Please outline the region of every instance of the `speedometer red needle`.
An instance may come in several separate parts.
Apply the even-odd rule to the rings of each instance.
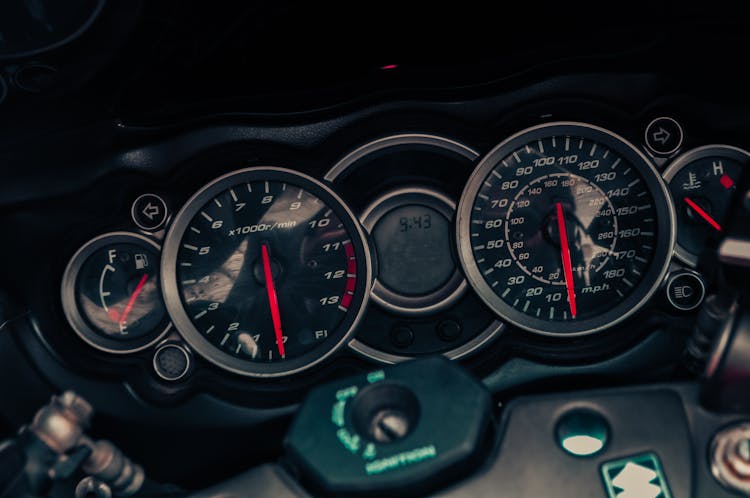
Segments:
[[[567,291],[571,314],[574,319],[577,314],[577,309],[574,285],[571,258],[566,226],[562,204],[556,202],[557,219],[561,248],[561,254],[566,287]]]
[[[127,304],[125,308],[120,317],[119,321],[121,324],[126,322],[126,319],[134,306],[136,300],[143,289],[148,279],[148,274],[144,274],[131,295]]]
[[[278,299],[274,285],[270,259],[267,244],[262,244],[262,256],[264,271],[266,288],[271,312],[278,352],[283,359],[285,354]]]
[[[685,196],[684,200],[688,205],[711,226],[718,231],[722,231],[720,224],[715,220],[704,210],[696,203],[691,199]]]

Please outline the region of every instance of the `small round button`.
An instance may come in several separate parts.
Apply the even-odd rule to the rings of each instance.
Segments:
[[[675,120],[668,117],[658,117],[650,122],[645,131],[645,143],[649,150],[655,154],[663,156],[668,156],[679,150],[683,142],[684,135],[681,125]]]
[[[455,340],[460,336],[462,331],[461,326],[458,322],[451,320],[444,320],[438,324],[437,331],[438,335],[442,340],[450,342]]]
[[[694,309],[701,304],[705,296],[705,286],[701,277],[695,273],[686,271],[675,274],[670,277],[666,287],[667,298],[672,306],[681,311],[689,311]]]
[[[167,220],[168,214],[168,209],[165,201],[159,196],[155,194],[147,193],[136,198],[131,207],[131,215],[134,223],[143,230],[150,231],[154,231],[162,227]]]
[[[568,454],[579,457],[593,456],[603,450],[608,441],[609,429],[607,422],[600,414],[590,409],[576,408],[564,414],[560,419],[556,428],[556,435],[559,446]]]
[[[172,343],[166,344],[159,347],[154,354],[153,363],[154,369],[158,376],[164,380],[171,381],[175,381],[184,377],[190,369],[190,354],[181,346],[177,344]]]
[[[401,348],[405,348],[411,345],[414,341],[414,334],[410,327],[403,326],[397,326],[392,329],[390,337],[393,344],[397,347]]]

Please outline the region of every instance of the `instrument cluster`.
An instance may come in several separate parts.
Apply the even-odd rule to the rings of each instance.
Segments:
[[[739,178],[750,161],[749,153],[728,145],[709,145],[682,152],[653,150],[659,139],[636,145],[609,129],[581,122],[544,122],[519,132],[480,152],[451,138],[430,134],[393,134],[361,145],[317,176],[304,173],[299,165],[255,162],[235,168],[199,187],[181,206],[172,206],[159,195],[145,192],[133,201],[130,211],[134,230],[99,234],[72,255],[62,278],[61,299],[66,320],[84,343],[109,355],[125,356],[152,350],[153,368],[163,382],[180,381],[196,367],[196,359],[235,375],[256,378],[295,377],[347,351],[371,363],[393,363],[437,352],[453,359],[469,358],[506,335],[566,345],[571,337],[607,334],[647,307],[665,305],[673,312],[688,312],[700,305],[707,285],[695,266],[722,230]]]

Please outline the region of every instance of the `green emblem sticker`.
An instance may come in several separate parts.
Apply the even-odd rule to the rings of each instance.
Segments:
[[[653,453],[645,453],[601,464],[601,472],[608,498],[672,498],[667,481],[658,456]]]

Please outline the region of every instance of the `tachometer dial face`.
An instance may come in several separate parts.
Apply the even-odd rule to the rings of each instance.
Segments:
[[[121,232],[116,232],[97,237],[83,246],[72,258],[63,278],[62,295],[64,311],[72,327],[84,340],[95,347],[108,352],[119,353],[133,352],[148,346],[161,336],[170,326],[160,291],[159,276],[159,248],[156,243],[140,235]]]
[[[677,218],[677,243],[675,249],[676,255],[686,263],[696,265],[710,238],[719,238],[723,230],[727,212],[737,189],[736,184],[744,169],[750,162],[750,153],[734,147],[723,145],[709,145],[689,151],[677,158],[664,173],[665,180],[669,182],[669,188],[675,203]]]
[[[327,187],[313,179],[289,170],[274,168],[251,168],[226,175],[205,187],[189,201],[178,216],[165,242],[165,300],[179,330],[197,351],[221,367],[246,375],[271,376],[290,374],[315,364],[337,349],[348,337],[364,305],[371,278],[370,264],[363,234],[352,214]]]
[[[458,237],[462,262],[470,282],[499,316],[525,329],[545,334],[585,334],[613,325],[636,311],[653,292],[666,271],[674,237],[673,226],[674,214],[664,185],[646,158],[621,138],[594,126],[572,123],[559,123],[536,127],[516,135],[497,147],[479,164],[463,194],[459,211]]]

